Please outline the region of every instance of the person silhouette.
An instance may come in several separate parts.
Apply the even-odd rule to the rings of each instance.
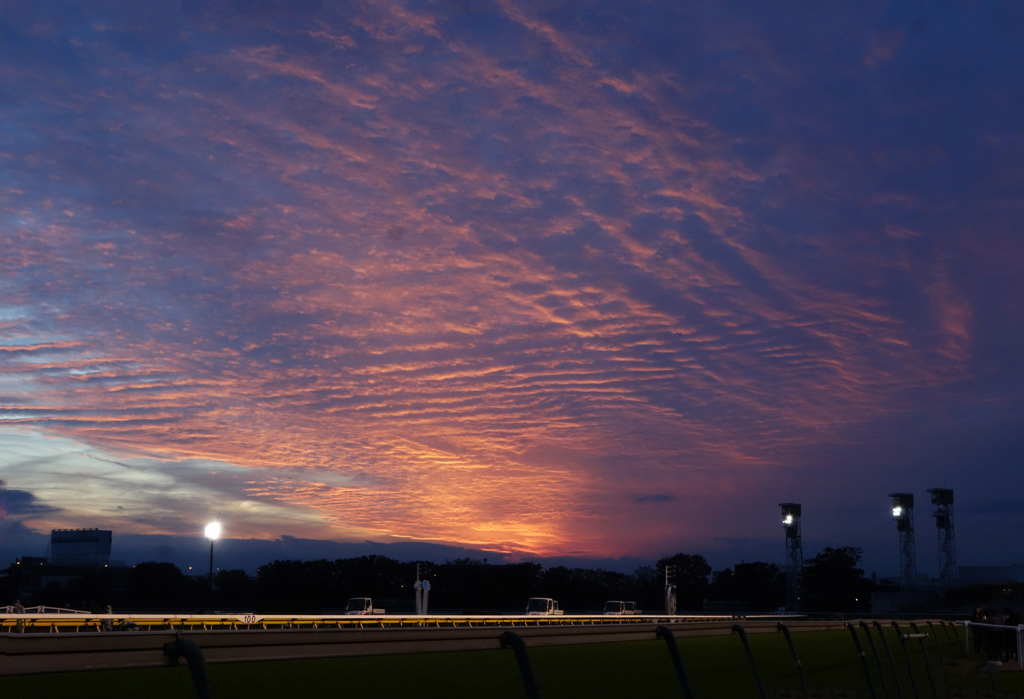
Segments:
[[[13,609],[15,614],[25,614],[25,608],[20,601],[20,599],[14,601]],[[18,633],[24,633],[24,619],[18,619],[15,626],[14,631]]]

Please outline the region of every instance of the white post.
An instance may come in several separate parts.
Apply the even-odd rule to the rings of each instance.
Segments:
[[[421,595],[422,585],[420,579],[420,563],[416,563],[416,581],[413,586],[414,590],[415,614],[418,616],[422,615],[422,608]]]
[[[1024,669],[1024,624],[1022,624],[1017,627],[1017,669]]]

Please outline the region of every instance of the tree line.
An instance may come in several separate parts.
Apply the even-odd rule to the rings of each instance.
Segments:
[[[412,613],[417,562],[402,562],[379,555],[356,558],[306,561],[277,560],[260,567],[254,577],[239,569],[218,572],[211,591],[205,576],[188,576],[171,563],[147,562],[124,569],[103,569],[71,578],[64,584],[52,581],[23,603],[102,611],[108,604],[118,611],[252,610],[263,613],[341,613],[349,597],[371,597],[390,613]],[[641,566],[631,574],[588,568],[549,567],[530,562],[490,565],[471,559],[450,560],[440,564],[419,561],[421,577],[431,582],[430,610],[457,613],[522,611],[529,597],[553,597],[568,613],[601,611],[606,600],[635,600],[639,608],[653,612],[664,610],[665,567],[670,565],[680,612],[728,611],[739,612],[773,612],[787,603],[787,574],[775,564],[760,562],[740,563],[714,575],[704,556],[681,553],[660,559],[655,566]],[[806,562],[803,572],[803,608],[808,611],[854,611],[868,608],[872,585],[858,566],[862,550],[852,547],[826,549]],[[12,565],[0,583],[6,587],[4,596],[13,600],[19,587],[17,566]]]

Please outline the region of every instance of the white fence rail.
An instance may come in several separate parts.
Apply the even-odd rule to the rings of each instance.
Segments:
[[[1015,626],[988,624],[971,621],[958,622],[962,623],[965,629],[964,638],[964,654],[968,655],[970,651],[970,645],[969,640],[970,628],[987,629],[999,630],[1005,632],[1009,631],[1014,633],[1016,642],[1016,654],[1018,667],[1024,668],[1024,625]]]
[[[79,610],[75,610],[67,608],[51,607],[41,605],[33,607],[24,608],[24,612],[16,612],[14,605],[9,605],[4,608],[6,615],[13,615],[17,613],[24,614],[43,614],[47,615],[58,614],[75,614],[80,615],[89,614],[89,612]]]

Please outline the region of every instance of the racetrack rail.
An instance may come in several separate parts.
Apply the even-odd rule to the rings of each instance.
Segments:
[[[280,615],[247,613],[231,614],[93,614],[85,612],[0,614],[0,631],[12,631],[20,627],[29,632],[68,632],[101,631],[105,623],[114,628],[130,624],[137,630],[231,630],[251,629],[438,627],[516,626],[622,624],[632,624],[646,622],[665,623],[707,621],[729,621],[739,617],[727,615],[439,615]]]
[[[681,617],[632,617],[628,622],[583,624],[580,617],[489,617],[478,625],[426,626],[379,625],[375,627],[346,627],[192,630],[174,630],[98,633],[0,633],[0,675],[164,666],[172,663],[165,655],[164,645],[183,637],[199,645],[209,663],[239,662],[498,649],[500,632],[516,621],[515,631],[531,646],[655,640],[655,628],[661,623],[670,626],[677,637],[730,635],[734,620],[707,621]],[[844,621],[785,620],[792,632],[844,629]],[[742,622],[748,633],[775,633],[777,620],[747,619]],[[585,617],[596,621],[607,617]]]

